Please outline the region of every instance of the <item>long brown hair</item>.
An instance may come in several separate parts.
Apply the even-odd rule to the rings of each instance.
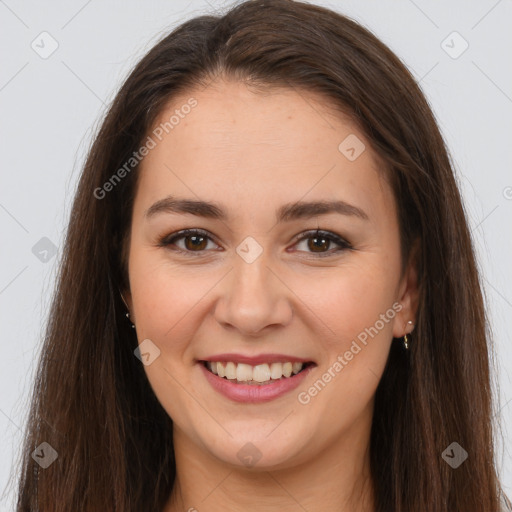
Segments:
[[[97,193],[140,147],[164,107],[176,94],[202,86],[222,75],[260,87],[289,87],[321,94],[332,107],[352,116],[384,163],[398,207],[404,269],[415,241],[419,241],[416,264],[421,288],[416,326],[407,352],[394,342],[376,396],[370,446],[377,512],[498,512],[500,487],[494,461],[490,353],[491,341],[470,233],[450,159],[434,117],[416,81],[399,59],[368,30],[346,17],[321,7],[291,0],[256,0],[243,2],[222,16],[202,15],[184,23],[154,46],[135,68],[117,94],[93,142],[77,188],[35,384],[21,467],[17,511],[162,511],[176,478],[171,420],[156,399],[140,363],[133,353],[138,341],[126,318],[119,291],[128,286],[125,250],[137,176],[136,165],[100,199]],[[58,459],[44,471],[30,454],[44,441],[57,451]],[[442,453],[455,441],[468,453],[468,459],[454,470],[445,460]]]

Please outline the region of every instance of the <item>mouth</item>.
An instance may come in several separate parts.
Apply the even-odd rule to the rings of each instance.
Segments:
[[[313,362],[292,362],[288,361],[267,363],[253,365],[228,361],[199,361],[208,372],[234,384],[256,386],[264,386],[292,379],[308,369],[317,365]]]

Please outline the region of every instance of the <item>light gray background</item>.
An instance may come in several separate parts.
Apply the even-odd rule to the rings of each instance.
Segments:
[[[93,130],[130,69],[159,38],[186,19],[204,13],[223,12],[224,3],[212,0],[178,1],[38,1],[0,0],[0,67],[1,153],[0,223],[2,238],[0,273],[1,348],[0,369],[0,489],[0,510],[13,510],[13,487],[7,485],[13,461],[18,455],[42,328],[46,317],[71,202],[71,197]],[[354,1],[333,0],[316,2],[348,15],[372,30],[402,58],[420,82],[432,106],[455,161],[484,279],[489,315],[495,335],[499,373],[494,377],[501,387],[496,408],[504,423],[504,444],[498,437],[497,454],[504,488],[511,495],[512,480],[511,433],[505,425],[512,423],[512,345],[512,271],[510,267],[512,203],[511,143],[512,105],[512,24],[511,0],[430,2],[421,0],[390,0]],[[58,42],[58,49],[45,60],[31,48],[32,42],[48,50],[51,42],[48,36],[38,36],[45,30]],[[55,256],[31,249],[45,236],[58,248]],[[458,56],[467,41],[468,49]]]

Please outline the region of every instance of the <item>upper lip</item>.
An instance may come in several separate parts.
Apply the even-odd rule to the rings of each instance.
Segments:
[[[278,354],[274,353],[260,354],[252,356],[234,353],[223,353],[213,355],[201,360],[201,361],[220,362],[227,362],[242,363],[254,366],[261,364],[268,363],[300,362],[303,363],[313,362],[313,360],[284,354]]]

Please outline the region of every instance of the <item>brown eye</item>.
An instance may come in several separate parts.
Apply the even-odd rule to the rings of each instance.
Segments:
[[[325,237],[310,237],[306,240],[308,240],[308,248],[313,252],[323,252],[323,249],[326,250],[328,249],[331,242],[331,240],[329,240]]]
[[[175,251],[189,254],[192,253],[203,253],[208,247],[208,242],[213,241],[211,237],[207,233],[200,230],[193,229],[189,229],[167,236],[160,240],[158,245],[161,247],[166,247],[175,246]]]
[[[182,237],[185,241],[185,247],[190,250],[200,250],[204,249],[207,245],[207,237],[200,235],[189,235]]]
[[[299,235],[296,246],[300,246],[301,243],[305,242],[306,250],[303,252],[312,253],[320,257],[330,256],[353,247],[348,242],[335,233],[324,231],[315,230]],[[334,249],[330,248],[334,245]]]

